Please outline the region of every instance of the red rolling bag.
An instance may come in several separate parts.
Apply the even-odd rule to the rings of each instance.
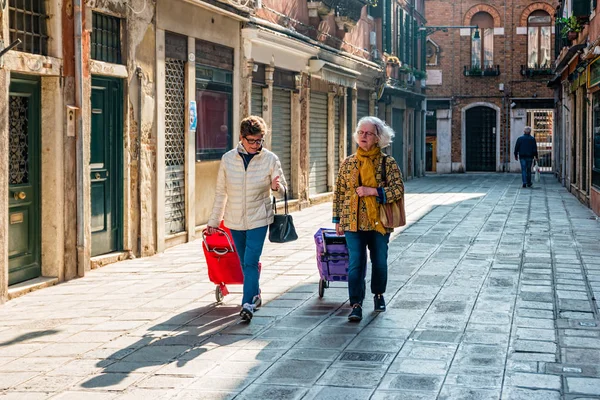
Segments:
[[[244,278],[240,262],[230,230],[221,223],[216,233],[208,234],[207,229],[202,230],[203,249],[207,264],[209,280],[216,285],[215,296],[217,302],[221,303],[224,298],[229,292],[225,284],[243,284]],[[259,272],[261,268],[261,264],[259,262]]]

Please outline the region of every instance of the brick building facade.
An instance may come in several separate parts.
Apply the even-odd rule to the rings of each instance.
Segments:
[[[540,147],[540,163],[549,170],[552,165],[552,122],[553,95],[547,84],[551,74],[550,68],[553,39],[554,9],[549,1],[512,0],[485,4],[472,0],[463,0],[452,2],[440,0],[426,0],[427,26],[420,30],[427,35],[427,84],[428,90],[427,139],[430,149],[435,146],[435,152],[428,151],[428,169],[443,173],[482,171],[519,171],[519,165],[512,156],[515,141],[527,125],[532,126]]]

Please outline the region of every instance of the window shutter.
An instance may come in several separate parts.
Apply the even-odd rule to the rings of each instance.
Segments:
[[[414,68],[418,68],[418,56],[419,52],[418,39],[418,27],[416,21],[417,20],[413,18],[412,23],[412,35],[413,55],[413,66]]]
[[[392,21],[391,0],[383,0],[383,26],[384,34],[383,49],[384,53],[391,54],[392,52]]]
[[[405,58],[404,62],[409,65],[411,64],[410,43],[410,19],[408,15],[408,14],[405,15],[404,38],[404,44]]]
[[[421,42],[421,56],[420,69],[423,71],[427,70],[426,69],[427,59],[427,40],[425,34],[421,34],[417,36]]]
[[[395,27],[396,37],[396,55],[399,59],[400,57],[400,52],[401,46],[400,48],[401,40],[400,19],[401,13],[399,5],[396,9]]]
[[[589,16],[590,12],[590,7],[591,3],[590,0],[573,0],[573,5],[572,7],[573,15],[577,17],[585,17]]]

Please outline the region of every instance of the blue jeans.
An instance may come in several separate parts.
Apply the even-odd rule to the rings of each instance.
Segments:
[[[531,185],[532,183],[532,168],[533,158],[527,158],[519,157],[520,161],[522,178],[522,183],[525,185]]]
[[[254,296],[258,295],[260,291],[259,286],[260,271],[258,266],[260,257],[261,256],[268,228],[267,226],[246,230],[235,230],[231,229],[232,236],[239,257],[244,277],[243,290],[242,305],[246,303],[252,304]]]
[[[354,232],[346,231],[345,234],[349,255],[348,282],[349,299],[351,305],[358,304],[362,305],[365,295],[365,284],[367,249],[368,248],[372,265],[371,290],[372,294],[381,294],[385,293],[387,282],[387,272],[388,246],[390,234],[383,235],[376,231],[362,231]]]

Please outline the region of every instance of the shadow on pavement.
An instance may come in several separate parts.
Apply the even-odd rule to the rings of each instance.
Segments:
[[[96,366],[104,368],[102,372],[80,385],[85,388],[98,388],[118,385],[122,381],[126,379],[128,375],[137,371],[146,372],[153,367],[159,368],[171,364],[174,369],[183,367],[208,350],[204,346],[210,343],[212,337],[216,336],[234,322],[239,320],[239,306],[220,306],[210,305],[192,310],[186,311],[147,329],[148,333],[136,342],[116,351],[105,359],[98,362]],[[245,336],[228,335],[233,340],[244,340]],[[204,318],[208,321],[201,323],[197,323],[193,321]],[[178,325],[180,326],[167,332],[168,327]],[[160,331],[165,331],[163,337],[155,334]]]
[[[0,343],[0,347],[9,346],[18,343],[42,337],[47,336],[53,335],[60,332],[57,330],[52,329],[50,330],[46,330],[26,333],[8,341]]]

